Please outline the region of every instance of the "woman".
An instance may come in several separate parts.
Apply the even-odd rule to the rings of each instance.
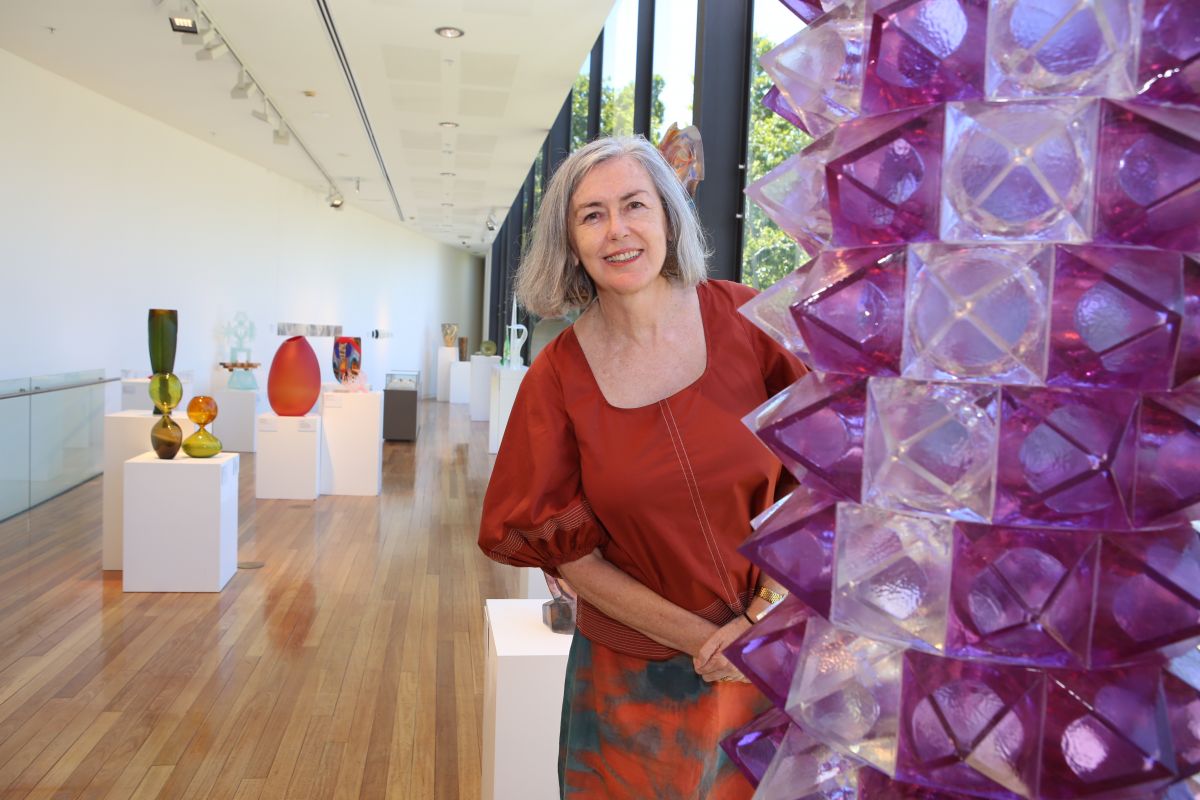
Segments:
[[[489,557],[507,564],[540,568],[565,579],[579,595],[578,626],[569,657],[563,708],[559,773],[564,798],[748,798],[753,790],[718,748],[721,739],[765,708],[767,703],[720,652],[783,592],[735,550],[750,532],[749,521],[780,495],[781,466],[742,424],[740,418],[798,378],[804,368],[736,312],[754,291],[736,284],[706,280],[704,238],[686,194],[669,166],[644,138],[599,139],[575,152],[559,167],[542,201],[531,248],[517,275],[521,304],[542,317],[583,308],[578,320],[542,350],[522,382],[485,498],[479,545]]]

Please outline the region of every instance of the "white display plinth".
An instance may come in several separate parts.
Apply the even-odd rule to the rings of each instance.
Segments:
[[[492,371],[490,394],[489,427],[489,438],[488,453],[497,453],[521,382],[529,367],[513,367],[493,366]]]
[[[553,633],[542,623],[541,600],[488,600],[485,607],[485,668],[481,796],[485,800],[551,800],[558,797],[557,765],[562,701],[568,655],[573,636]]]
[[[521,572],[521,597],[527,599],[539,599],[544,601],[552,598],[546,579],[545,573],[540,568],[519,568]]]
[[[381,493],[383,426],[383,391],[362,393],[342,392],[328,392],[323,397],[320,480],[321,494],[372,496]]]
[[[215,397],[218,407],[218,414],[211,426],[212,433],[221,441],[223,451],[253,453],[256,449],[256,437],[259,396],[258,390],[242,389],[224,389],[216,392]]]
[[[255,463],[255,492],[258,499],[316,500],[320,491],[321,417],[312,414],[300,417],[282,416],[269,412],[257,416],[257,449]]]
[[[438,348],[437,357],[436,384],[435,385],[436,399],[441,402],[449,401],[450,381],[450,366],[458,361],[458,347],[447,347],[443,346]]]
[[[121,570],[123,553],[124,482],[124,465],[127,460],[151,450],[151,429],[161,417],[146,410],[126,410],[105,415],[104,420],[102,528],[102,570]],[[185,438],[195,431],[196,425],[177,413],[171,418],[178,423]]]
[[[450,364],[450,376],[449,403],[454,404],[468,404],[470,400],[471,380],[471,366],[469,362],[457,361]]]
[[[172,460],[160,460],[151,451],[125,461],[123,586],[125,592],[220,592],[237,569],[239,454],[224,452],[208,459],[193,459],[181,454]]]
[[[487,421],[489,417],[492,367],[500,364],[500,356],[486,356],[478,354],[470,356],[471,374],[470,417],[471,421]]]
[[[142,410],[153,411],[154,407],[149,395],[149,389],[150,377],[143,378],[122,378],[121,383],[121,410]],[[182,389],[182,399],[176,410],[172,412],[173,419],[179,416],[185,417],[187,404],[193,395],[193,388],[191,379],[181,379]]]

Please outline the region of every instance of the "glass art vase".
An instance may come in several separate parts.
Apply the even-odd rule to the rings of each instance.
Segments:
[[[218,407],[214,398],[199,394],[190,400],[187,407],[187,417],[198,426],[196,431],[183,441],[182,448],[190,458],[209,458],[216,455],[222,451],[222,445],[219,439],[204,427],[217,419]]]
[[[760,60],[776,85],[764,104],[817,138],[746,190],[812,259],[743,306],[742,313],[815,370],[744,419],[801,485],[757,519],[742,552],[793,593],[725,652],[776,706],[723,743],[765,800],[1004,799],[1194,800],[1200,792],[1200,540],[1190,521],[1200,515],[1200,50],[1200,4],[1190,0],[787,0],[807,26]]]
[[[183,439],[181,427],[170,417],[171,411],[178,405],[182,398],[182,383],[174,373],[156,373],[151,379],[149,385],[149,394],[156,410],[162,416],[151,429],[151,442],[152,448],[160,459],[172,460],[180,449]]]
[[[269,370],[267,392],[270,405],[278,416],[303,416],[311,410],[319,397],[321,384],[319,364],[315,353],[305,337],[295,336],[283,341],[276,353]]]

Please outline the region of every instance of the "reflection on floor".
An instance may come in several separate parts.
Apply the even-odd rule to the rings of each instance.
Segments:
[[[469,422],[466,407],[423,402],[420,441],[385,444],[383,494],[379,498],[323,497],[314,502],[255,500],[253,455],[242,456],[239,559],[265,561],[263,569],[239,571],[220,595],[122,594],[119,572],[100,572],[101,477],[0,525],[0,797],[93,798],[477,798],[479,793],[484,598],[512,596],[517,574],[484,559],[474,544],[481,500],[492,460],[486,453],[486,424]]]

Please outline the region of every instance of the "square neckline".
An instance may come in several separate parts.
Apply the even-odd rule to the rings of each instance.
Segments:
[[[589,360],[580,343],[574,330],[574,323],[567,330],[569,334],[569,341],[578,353],[592,386],[603,403],[610,409],[617,411],[638,411],[656,408],[662,403],[676,398],[698,387],[708,375],[713,361],[711,337],[709,327],[710,302],[708,280],[695,286],[700,307],[701,333],[704,340],[705,360],[704,370],[693,381],[669,395],[643,405],[626,407],[613,404],[604,393],[597,380]]]

